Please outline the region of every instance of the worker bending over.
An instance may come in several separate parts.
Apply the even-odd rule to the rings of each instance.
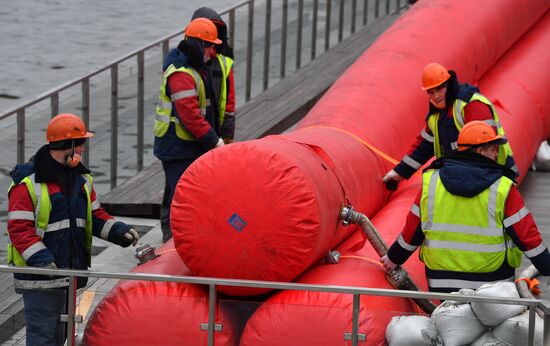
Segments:
[[[383,177],[383,182],[390,186],[389,182],[397,183],[402,180],[410,178],[421,166],[434,156],[438,158],[448,155],[457,149],[457,143],[458,133],[464,125],[473,120],[481,120],[492,126],[499,135],[505,136],[504,130],[501,125],[495,108],[488,98],[482,95],[477,87],[467,84],[459,83],[455,71],[449,71],[439,63],[431,63],[425,66],[422,76],[422,90],[426,91],[429,97],[429,109],[425,126],[408,152],[398,164]],[[507,142],[499,146],[497,162],[513,170],[514,177],[518,177],[519,173],[512,155],[512,150]]]
[[[515,185],[513,170],[496,163],[500,146],[508,141],[501,135],[497,135],[492,126],[482,121],[471,121],[463,127],[458,136],[458,151],[434,161],[423,173],[421,191],[417,196],[407,217],[403,231],[381,259],[385,269],[390,272],[398,264],[403,264],[420,246],[420,260],[424,262],[429,290],[439,292],[452,292],[464,288],[475,289],[486,283],[501,281],[514,281],[516,268],[520,266],[523,252],[543,275],[550,275],[550,254],[543,242],[534,220]]]

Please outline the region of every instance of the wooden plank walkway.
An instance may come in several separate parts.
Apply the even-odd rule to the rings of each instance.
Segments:
[[[267,135],[280,133],[287,129],[300,120],[314,105],[317,101],[346,69],[399,17],[395,14],[378,20],[352,35],[292,75],[279,82],[269,89],[238,109],[237,116],[236,141],[242,141],[259,138]],[[157,161],[132,178],[123,183],[108,193],[101,197],[102,206],[113,215],[153,218],[160,218],[160,205],[162,198],[164,186],[164,175],[161,164]]]

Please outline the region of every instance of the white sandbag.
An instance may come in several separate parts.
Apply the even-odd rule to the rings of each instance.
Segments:
[[[481,322],[487,326],[495,326],[500,324],[504,321],[525,311],[525,306],[510,305],[502,304],[487,303],[471,302],[472,309]],[[474,292],[474,296],[486,296],[512,298],[520,298],[515,283],[511,282],[496,282],[498,283],[487,284],[483,285]]]
[[[431,346],[436,344],[432,340],[437,339],[437,332],[430,318],[423,316],[412,315],[408,316],[394,316],[387,327],[385,336],[389,346]]]
[[[488,329],[477,318],[472,310],[470,304],[447,301],[437,307],[432,314],[432,319],[445,346],[466,345],[478,339]]]
[[[510,346],[509,344],[505,342],[494,337],[491,332],[486,332],[486,333],[482,335],[482,336],[468,346]]]
[[[493,336],[513,346],[523,346],[528,344],[529,316],[529,312],[527,311],[519,315],[510,318],[499,325],[493,328]],[[544,320],[537,315],[535,315],[535,334],[534,336],[535,346],[543,346],[543,338]]]
[[[538,150],[537,151],[533,164],[534,170],[543,171],[550,171],[550,146],[548,142],[547,141],[543,141],[540,145]]]

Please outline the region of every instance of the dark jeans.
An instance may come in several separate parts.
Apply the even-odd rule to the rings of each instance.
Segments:
[[[66,314],[67,308],[67,290],[62,288],[57,289],[22,290],[26,325],[26,346],[51,346],[64,345],[66,337],[66,323],[60,321],[60,314]]]
[[[170,207],[177,184],[181,176],[196,158],[192,159],[171,161],[162,161],[163,168],[165,173],[165,186],[163,200],[162,202],[160,216],[161,220],[161,228],[163,235],[163,241],[165,242],[172,237],[172,233],[170,225]]]

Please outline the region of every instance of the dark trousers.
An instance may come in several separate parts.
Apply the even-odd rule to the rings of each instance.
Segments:
[[[67,290],[62,288],[56,289],[25,290],[21,292],[23,296],[26,327],[26,346],[51,346],[64,345],[66,337],[66,323],[60,321],[60,314],[66,314],[67,308]]]
[[[172,237],[172,233],[170,225],[170,208],[171,204],[177,184],[181,176],[196,158],[192,159],[171,161],[162,161],[162,163],[165,175],[165,187],[160,216],[162,234],[164,243]]]

